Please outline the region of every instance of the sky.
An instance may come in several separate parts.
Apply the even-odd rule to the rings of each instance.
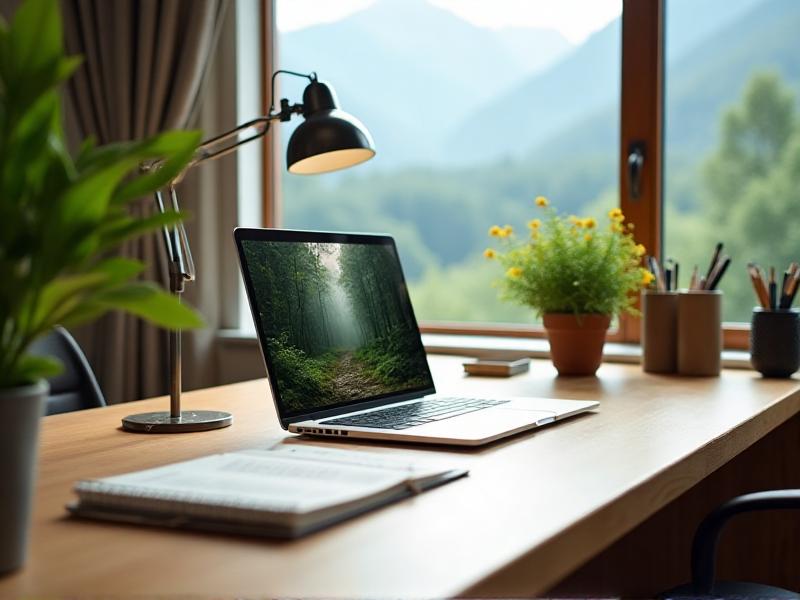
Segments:
[[[573,44],[581,43],[592,33],[600,29],[620,14],[622,0],[428,0],[433,4],[447,10],[476,25],[491,28],[498,28],[510,26],[548,28],[557,30]],[[304,28],[319,23],[339,20],[374,3],[377,0],[276,0],[277,22],[279,31],[290,31]]]

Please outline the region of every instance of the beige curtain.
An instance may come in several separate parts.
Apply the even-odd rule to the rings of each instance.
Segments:
[[[140,139],[164,130],[192,126],[204,76],[218,37],[229,0],[65,0],[62,4],[67,48],[70,53],[84,55],[84,64],[70,81],[67,90],[67,115],[78,138],[94,136],[99,144]],[[168,378],[168,345],[166,333],[132,317],[114,313],[78,332],[78,337],[95,371],[108,403],[117,403],[166,393]],[[127,244],[120,250],[122,255],[142,260],[148,266],[144,278],[166,284],[168,280],[164,252],[158,237],[153,235]],[[144,198],[130,207],[135,214],[143,215],[152,211],[152,198]]]

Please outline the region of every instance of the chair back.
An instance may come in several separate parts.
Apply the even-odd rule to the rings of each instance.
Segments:
[[[62,327],[56,327],[50,334],[34,342],[30,352],[37,355],[54,357],[64,365],[62,373],[49,379],[50,393],[46,404],[45,415],[52,415],[90,408],[106,406],[105,400],[92,370],[80,347],[70,333]]]

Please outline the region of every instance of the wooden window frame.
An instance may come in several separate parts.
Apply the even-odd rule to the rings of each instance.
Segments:
[[[661,259],[663,251],[663,159],[664,48],[665,8],[666,0],[623,0],[622,17],[619,170],[619,205],[629,221],[636,224],[635,239],[647,248],[649,253]],[[264,139],[263,221],[265,227],[276,227],[280,222],[280,157],[279,132],[277,126]],[[497,323],[447,322],[421,322],[421,331],[429,333],[545,338],[543,326]],[[262,0],[262,68],[264,115],[268,111],[270,100],[270,76],[277,62],[278,52],[275,19],[275,0]],[[631,199],[627,168],[629,147],[634,141],[645,145],[645,161],[642,173],[640,198]],[[640,319],[627,315],[621,315],[618,327],[608,332],[607,341],[638,344],[640,340]],[[749,326],[745,324],[726,324],[722,335],[725,348],[748,348]]]

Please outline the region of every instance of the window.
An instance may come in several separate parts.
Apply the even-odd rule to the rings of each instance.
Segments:
[[[533,197],[544,193],[562,212],[600,216],[618,203],[620,44],[620,0],[585,2],[521,2],[468,3],[451,0],[377,0],[335,4],[276,0],[279,68],[316,72],[335,86],[342,108],[365,122],[375,138],[379,155],[369,163],[341,173],[304,178],[283,173],[280,224],[287,227],[392,233],[397,240],[418,318],[424,322],[439,321],[533,323],[532,311],[499,301],[492,281],[500,276],[497,265],[484,260],[482,253],[489,243],[488,226],[508,223],[522,229],[534,213]],[[282,78],[281,97],[299,98],[304,81]],[[284,143],[295,124],[280,129]]]
[[[489,283],[495,274],[477,256],[488,240],[483,235],[489,223],[523,223],[530,210],[526,201],[539,192],[550,196],[563,211],[598,212],[618,203],[635,224],[637,237],[654,255],[675,257],[681,264],[683,286],[696,262],[702,270],[716,242],[723,239],[736,259],[724,281],[726,320],[748,321],[753,299],[741,264],[752,259],[784,269],[797,245],[788,204],[799,175],[791,160],[797,126],[798,50],[793,32],[799,24],[795,3],[776,0],[624,0],[620,3],[516,3],[546,9],[564,5],[572,14],[569,27],[576,28],[586,12],[599,29],[582,37],[573,30],[547,53],[537,52],[538,63],[508,68],[508,64],[469,56],[492,29],[470,37],[467,52],[444,34],[449,31],[419,18],[403,28],[395,18],[389,41],[408,51],[425,76],[400,70],[399,57],[373,45],[385,37],[378,26],[363,28],[365,13],[432,10],[438,17],[464,20],[446,0],[395,2],[391,0],[354,0],[345,19],[328,3],[321,18],[341,25],[340,38],[323,41],[326,23],[304,30],[298,25],[274,31],[285,65],[317,70],[337,86],[343,108],[359,116],[372,129],[384,160],[339,175],[303,180],[283,175],[283,226],[386,230],[397,236],[410,277],[415,306],[430,330],[437,330],[436,320],[463,321],[459,325],[439,324],[437,329],[531,334],[530,312],[500,303]],[[573,111],[564,121],[549,119],[543,104],[514,105],[500,100],[525,87],[523,81],[539,81],[537,92]],[[452,48],[462,51],[462,63],[471,66],[465,92],[442,91],[447,82],[435,77]],[[641,143],[647,151],[639,199],[632,199],[627,165],[632,143]],[[577,88],[559,88],[588,46],[593,62]],[[747,347],[745,326],[727,323],[726,346]],[[639,338],[637,319],[623,319],[614,339],[637,342]],[[510,45],[545,43],[529,31]],[[726,160],[733,155],[748,162],[749,172]],[[518,125],[512,134],[499,132],[504,119]],[[777,120],[758,120],[759,107]],[[508,77],[507,96],[496,77]],[[278,8],[302,3],[275,0]],[[607,93],[609,81],[620,88],[619,93]],[[410,89],[400,84],[412,80],[421,87]],[[510,330],[497,323],[502,321],[518,323]],[[774,136],[759,138],[761,126]],[[492,3],[494,12],[511,3]],[[750,124],[737,131],[738,119]],[[556,89],[569,91],[557,98]],[[350,54],[336,55],[344,47]]]
[[[708,0],[689,4],[680,0],[668,0],[666,7],[666,57],[665,79],[664,210],[665,254],[679,260],[686,278],[695,264],[703,273],[708,267],[713,246],[721,240],[733,260],[720,288],[724,291],[723,316],[726,321],[748,322],[756,300],[745,267],[749,261],[776,268],[778,281],[791,261],[800,260],[800,81],[800,3],[775,0]]]

